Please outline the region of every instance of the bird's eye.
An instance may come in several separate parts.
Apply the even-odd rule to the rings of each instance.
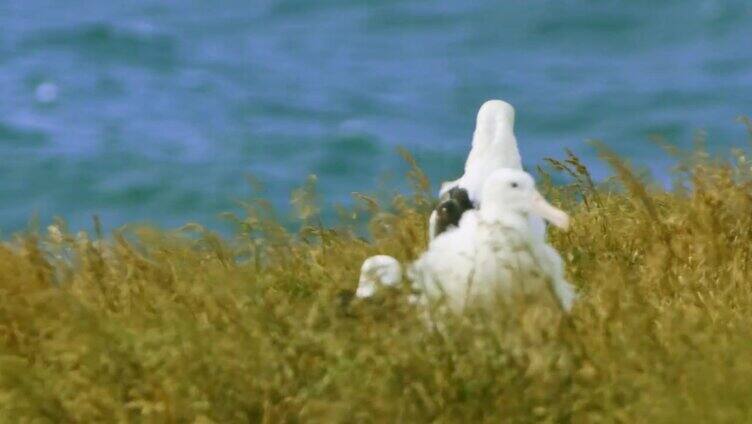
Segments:
[[[518,183],[516,182],[511,182],[510,185],[513,188],[518,188]]]

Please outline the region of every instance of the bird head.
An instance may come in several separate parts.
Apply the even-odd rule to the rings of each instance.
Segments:
[[[497,132],[502,129],[510,131],[514,130],[514,107],[508,103],[502,100],[489,100],[481,105],[480,109],[478,109],[478,116],[475,120],[475,130],[484,134],[491,140]]]
[[[506,127],[513,128],[515,119],[515,108],[510,104],[501,100],[487,100],[480,108],[476,120],[476,128],[482,129],[502,125]]]
[[[469,210],[474,208],[466,190],[458,187],[454,187],[442,196],[442,200],[437,206],[435,210],[435,223],[436,227],[434,236],[438,235],[452,226],[458,226],[461,218],[465,211]]]
[[[566,230],[569,223],[569,216],[564,212],[548,203],[537,190],[532,176],[522,170],[508,169],[499,169],[491,174],[483,184],[481,210],[494,216],[506,213],[534,214],[541,217],[559,228]]]

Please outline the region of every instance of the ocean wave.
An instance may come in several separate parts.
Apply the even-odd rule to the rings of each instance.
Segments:
[[[17,127],[6,123],[0,122],[0,149],[4,146],[23,147],[38,147],[47,143],[47,135],[43,132],[36,130]]]
[[[169,35],[156,31],[149,24],[139,23],[128,26],[117,26],[107,23],[91,23],[69,28],[48,29],[37,32],[21,41],[19,46],[20,50],[33,51],[38,49],[71,51],[97,61],[107,61],[120,62],[154,68],[166,68],[175,66],[178,60],[178,49],[175,40]]]

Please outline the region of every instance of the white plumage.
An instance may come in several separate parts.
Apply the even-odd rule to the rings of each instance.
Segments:
[[[490,176],[496,174],[496,179],[518,177],[529,189],[527,195],[542,200],[535,190],[533,179],[523,171],[514,130],[515,110],[510,104],[500,100],[491,100],[484,103],[478,112],[471,150],[466,161],[464,173],[459,179],[442,184],[439,196],[444,197],[454,186],[466,190],[472,203],[482,209],[469,211],[462,216],[458,228],[454,228],[436,237],[436,211],[432,212],[429,222],[429,249],[408,270],[408,277],[424,289],[426,296],[435,296],[445,291],[448,300],[457,308],[463,308],[466,299],[480,297],[512,283],[519,271],[542,275],[529,278],[526,289],[532,290],[547,278],[553,283],[553,288],[563,307],[569,310],[576,296],[572,286],[564,280],[561,259],[555,249],[545,243],[545,223],[539,213],[529,213],[534,199],[523,200],[524,196],[518,196],[519,204],[505,203],[503,194],[492,204],[484,206],[485,191],[494,192],[494,188],[484,189]],[[357,297],[371,297],[380,285],[397,285],[401,280],[402,268],[396,259],[383,255],[367,258],[363,265],[357,291]],[[548,206],[554,220],[565,221],[566,214]],[[506,169],[512,173],[497,172]],[[482,284],[470,282],[479,280]]]
[[[361,270],[358,287],[356,291],[356,297],[361,298],[371,297],[375,293],[379,286],[395,286],[401,283],[402,279],[402,268],[400,263],[393,257],[386,255],[377,255],[370,257],[364,261]]]
[[[466,161],[464,173],[458,180],[443,183],[439,194],[441,196],[453,187],[458,186],[468,191],[469,199],[477,204],[481,202],[483,184],[489,175],[494,171],[501,168],[522,169],[521,159],[514,131],[515,110],[510,104],[500,100],[489,100],[480,107],[476,120],[476,126],[473,136],[471,150]]]
[[[569,216],[547,203],[536,190],[532,177],[522,170],[503,168],[492,172],[487,178],[480,194],[483,199],[480,209],[465,212],[458,227],[438,235],[429,245],[428,250],[408,268],[408,275],[427,300],[445,299],[451,309],[460,313],[468,304],[484,304],[499,296],[515,293],[541,293],[546,290],[552,290],[565,310],[569,310],[575,298],[573,287],[564,279],[561,259],[555,249],[547,245],[539,233],[531,225],[531,217],[544,218],[556,226],[567,228]]]
[[[473,135],[471,150],[467,158],[463,175],[459,179],[443,183],[439,193],[440,199],[455,186],[467,191],[469,198],[477,208],[483,203],[482,192],[484,183],[490,174],[499,169],[513,169],[522,170],[522,164],[516,137],[514,133],[515,111],[512,105],[501,100],[488,100],[479,109],[476,120],[476,127]],[[539,217],[532,217],[531,222],[535,232],[541,237],[545,239],[545,224]],[[436,236],[436,214],[434,210],[429,219],[429,241]]]

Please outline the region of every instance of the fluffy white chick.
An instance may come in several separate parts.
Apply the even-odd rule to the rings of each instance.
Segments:
[[[376,255],[370,257],[365,260],[361,268],[359,283],[355,295],[359,298],[367,298],[373,296],[381,285],[391,287],[399,285],[402,280],[402,265],[394,258],[387,255]]]

